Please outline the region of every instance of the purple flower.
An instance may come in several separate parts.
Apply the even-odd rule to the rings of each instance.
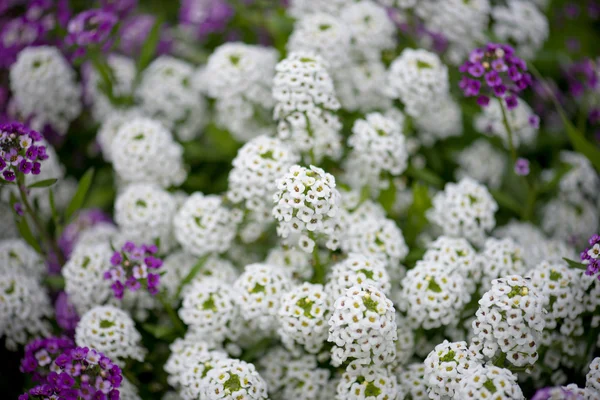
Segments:
[[[516,96],[512,95],[505,98],[506,105],[508,109],[508,110],[512,110],[516,108],[518,105],[518,101]]]
[[[587,58],[571,65],[566,72],[567,79],[569,86],[569,90],[572,96],[577,97],[581,97],[586,91],[595,91],[598,87],[598,79],[599,79],[597,71],[596,64],[593,60]]]
[[[23,49],[32,45],[40,44],[44,41],[45,31],[43,25],[37,22],[30,21],[23,17],[19,17],[8,21],[4,20],[0,32],[0,67],[8,68],[15,62],[18,54]]]
[[[128,241],[123,246],[121,251],[115,251],[111,257],[111,268],[104,272],[104,278],[113,282],[111,287],[116,298],[122,299],[126,290],[136,291],[143,287],[147,288],[150,294],[154,294],[158,293],[158,287],[160,280],[159,274],[149,274],[148,269],[156,270],[162,267],[164,261],[154,255],[158,250],[157,246],[153,245],[144,245],[136,246],[135,243]]]
[[[79,320],[79,316],[73,304],[70,303],[68,296],[63,290],[58,296],[55,303],[55,311],[57,324],[64,330],[67,332],[73,333],[77,324]]]
[[[536,129],[539,129],[540,123],[540,119],[538,115],[533,114],[528,118],[528,122],[530,126]]]
[[[514,170],[517,175],[521,176],[525,176],[529,175],[530,171],[529,161],[526,159],[522,158],[518,158],[516,162],[515,163]]]
[[[122,18],[125,17],[133,11],[137,6],[139,0],[100,0],[100,3],[103,10],[111,12],[117,15]]]
[[[15,203],[14,206],[15,213],[19,216],[23,216],[24,214],[24,210],[21,204],[19,203]]]
[[[156,22],[156,18],[148,14],[142,14],[129,17],[122,24],[119,34],[119,50],[126,55],[133,57],[138,56],[149,33]],[[157,50],[158,55],[168,54],[171,50],[173,40],[169,35],[165,27],[162,26],[160,38]]]
[[[549,400],[559,398],[562,400],[582,400],[582,397],[575,393],[567,389],[560,387],[548,387],[537,390],[531,400]]]
[[[68,35],[65,41],[68,45],[72,45],[84,48],[93,45],[103,45],[107,43],[114,28],[118,21],[118,17],[114,13],[100,9],[90,9],[82,12],[75,16],[69,23],[67,27]]]
[[[79,239],[81,234],[86,230],[98,224],[106,223],[112,225],[112,221],[110,217],[100,209],[91,208],[93,209],[85,209],[78,212],[75,220],[65,227],[58,242],[59,246],[66,257],[69,257],[76,243]]]
[[[121,282],[120,281],[116,281],[111,285],[111,289],[112,289],[114,294],[117,299],[122,299],[124,295],[124,292],[125,288]]]
[[[125,252],[129,253],[134,251],[136,247],[135,243],[131,242],[132,241],[128,241],[123,245],[122,250]]]
[[[200,40],[210,34],[224,31],[229,21],[233,16],[234,12],[233,8],[224,0],[182,0],[179,15],[179,21],[182,28]]]
[[[8,181],[15,181],[17,173],[25,175],[30,173],[39,175],[41,164],[35,160],[40,159],[39,153],[42,148],[42,155],[45,156],[45,147],[33,144],[42,138],[39,133],[28,128],[24,125],[19,123],[9,123],[0,125],[0,161],[0,170],[4,170],[3,175],[4,179]]]
[[[582,262],[587,268],[586,275],[591,276],[598,274],[600,271],[600,235],[596,234],[593,234],[588,241],[589,247],[580,253],[580,258]],[[600,273],[597,278],[600,279]]]

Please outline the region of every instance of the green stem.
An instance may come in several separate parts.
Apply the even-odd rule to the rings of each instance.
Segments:
[[[313,276],[310,283],[325,284],[325,270],[324,265],[321,264],[319,252],[319,247],[316,242],[316,241],[311,233],[310,238],[315,242],[315,246],[313,250],[313,267],[314,271]]]
[[[170,319],[176,330],[181,334],[185,334],[186,330],[184,325],[176,313],[172,306],[164,296],[163,292],[159,292],[156,296],[169,316]]]
[[[493,361],[493,365],[500,368],[504,368],[504,364],[507,356],[504,352],[502,354]]]
[[[503,121],[503,124],[507,132],[509,149],[512,160],[514,166],[517,160],[517,154],[514,146],[513,137],[513,132],[508,120],[507,116],[507,112],[504,104],[502,99],[498,99],[501,109]]]
[[[58,262],[61,266],[65,264],[64,257],[55,240],[49,236],[41,221],[39,219],[28,199],[25,187],[23,176],[16,172],[14,173],[18,176],[17,185],[21,201],[25,207],[27,214],[29,214],[40,236],[46,247],[46,254],[50,249],[56,256]]]

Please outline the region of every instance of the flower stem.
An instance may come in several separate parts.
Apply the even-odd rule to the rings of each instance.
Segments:
[[[172,306],[164,296],[163,292],[159,292],[156,296],[169,316],[170,319],[175,328],[180,334],[184,334],[186,330],[184,325],[176,313]]]
[[[507,116],[507,112],[504,104],[500,98],[499,102],[501,109],[503,121],[504,126],[507,132],[509,149],[511,155],[513,166],[517,160],[517,156],[513,140],[513,132],[508,120]]]
[[[504,368],[504,364],[506,359],[507,354],[503,352],[493,361],[493,365],[500,368]]]
[[[315,246],[313,250],[313,271],[314,269],[312,280],[311,278],[311,283],[324,284],[325,282],[325,270],[324,265],[321,264],[319,252],[319,247],[317,244],[315,239],[310,235],[311,239],[315,242]]]

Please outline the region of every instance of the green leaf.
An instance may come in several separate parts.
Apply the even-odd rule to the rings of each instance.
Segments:
[[[428,224],[429,222],[426,216],[426,212],[432,205],[428,190],[428,186],[418,182],[414,182],[412,186],[413,198],[413,202],[406,212],[407,220],[406,226],[403,230],[405,233],[405,238],[410,247],[414,246],[415,243],[418,236]]]
[[[94,175],[94,169],[90,168],[83,176],[80,181],[76,191],[67,208],[65,212],[65,221],[69,221],[76,211],[80,209],[84,203],[86,197],[92,182]]]
[[[179,299],[181,293],[184,287],[192,281],[199,272],[209,257],[209,255],[204,255],[206,256],[201,257],[192,268],[188,274],[181,282],[176,294],[176,298]]]
[[[546,193],[554,190],[558,185],[561,181],[564,176],[574,167],[567,163],[562,163],[557,169],[555,173],[553,179],[548,182],[541,185],[539,189],[539,193]]]
[[[53,179],[48,179],[40,181],[37,182],[29,185],[28,188],[42,188],[49,187],[55,184],[58,180],[59,179],[51,178]]]
[[[380,204],[381,204],[388,214],[391,213],[396,200],[396,188],[394,184],[393,180],[389,179],[389,187],[382,191],[381,190],[378,200]]]
[[[154,57],[160,39],[160,35],[162,23],[162,19],[157,18],[154,25],[148,35],[140,52],[137,64],[137,68],[138,76],[150,63]]]
[[[65,281],[63,276],[61,275],[50,275],[45,277],[44,282],[44,283],[54,291],[56,291],[63,290],[65,285]]]
[[[417,168],[409,166],[406,172],[407,175],[415,179],[417,179],[427,183],[433,186],[440,188],[444,186],[444,180],[438,176],[432,171],[425,168]]]
[[[522,208],[522,204],[520,203],[512,197],[498,190],[491,190],[490,192],[498,204],[503,207],[515,213],[520,215]]]
[[[586,265],[582,264],[583,263],[578,262],[565,258],[562,259],[566,262],[567,262],[568,266],[575,269],[586,270],[588,270],[587,269]]]
[[[600,149],[596,145],[585,138],[584,134],[575,127],[567,118],[563,110],[559,108],[559,113],[567,131],[568,136],[574,149],[588,158],[596,170],[600,172]]]
[[[141,324],[145,330],[157,339],[164,339],[175,336],[175,333],[171,326],[165,325],[156,325],[148,323]]]
[[[106,60],[101,55],[97,54],[93,54],[91,57],[92,64],[100,76],[100,82],[99,87],[101,90],[108,98],[112,104],[116,104],[113,90],[113,86],[115,81],[114,74],[111,67]]]
[[[17,220],[17,226],[20,233],[23,239],[35,250],[40,254],[42,254],[42,250],[39,244],[39,242],[34,236],[31,230],[25,217],[22,217]]]

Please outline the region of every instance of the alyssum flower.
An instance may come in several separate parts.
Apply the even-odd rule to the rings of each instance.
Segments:
[[[0,171],[2,171],[2,177],[5,181],[14,182],[18,173],[38,175],[40,173],[41,161],[47,159],[46,147],[35,143],[42,139],[41,135],[37,132],[28,128],[24,125],[19,123],[9,123],[0,125]]]

